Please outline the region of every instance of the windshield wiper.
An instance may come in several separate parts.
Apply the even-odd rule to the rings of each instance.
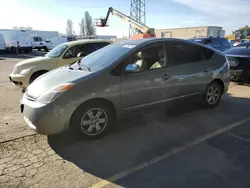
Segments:
[[[70,65],[72,64],[69,64],[68,67],[70,70],[74,70],[73,69]]]
[[[90,68],[83,64],[80,64],[80,60],[78,63],[79,67],[83,66],[85,69],[86,71],[87,69],[90,73],[91,69]]]

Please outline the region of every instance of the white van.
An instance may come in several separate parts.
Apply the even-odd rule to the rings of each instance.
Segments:
[[[28,34],[27,34],[25,30],[22,30],[0,29],[0,34],[2,34],[4,38],[6,46],[6,50],[9,51],[16,52],[23,51],[27,53],[31,51],[32,51],[32,37]]]
[[[0,35],[0,52],[3,51],[7,50],[6,49],[6,47],[3,35],[1,33]]]

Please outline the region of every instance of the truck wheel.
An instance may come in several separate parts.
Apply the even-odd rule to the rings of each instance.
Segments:
[[[48,52],[49,51],[47,47],[45,45],[44,50],[46,52]]]

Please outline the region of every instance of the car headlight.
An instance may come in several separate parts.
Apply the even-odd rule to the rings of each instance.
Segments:
[[[25,70],[21,70],[20,74],[23,75],[29,74],[28,73],[32,70],[30,69],[23,69]]]
[[[47,104],[51,102],[61,95],[63,93],[69,89],[75,84],[71,83],[64,83],[59,85],[58,85],[47,90],[36,99],[36,101],[43,104]]]

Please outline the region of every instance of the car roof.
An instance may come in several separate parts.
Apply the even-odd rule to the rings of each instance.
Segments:
[[[187,40],[175,38],[147,38],[145,39],[134,39],[126,40],[118,42],[116,43],[125,44],[138,45],[146,43],[156,42],[159,41],[157,42],[177,41],[181,41],[185,42]]]
[[[83,40],[79,40],[62,43],[67,45],[70,46],[82,44],[91,43],[99,43],[103,42],[112,43],[114,42],[112,40],[102,39],[81,39]]]

